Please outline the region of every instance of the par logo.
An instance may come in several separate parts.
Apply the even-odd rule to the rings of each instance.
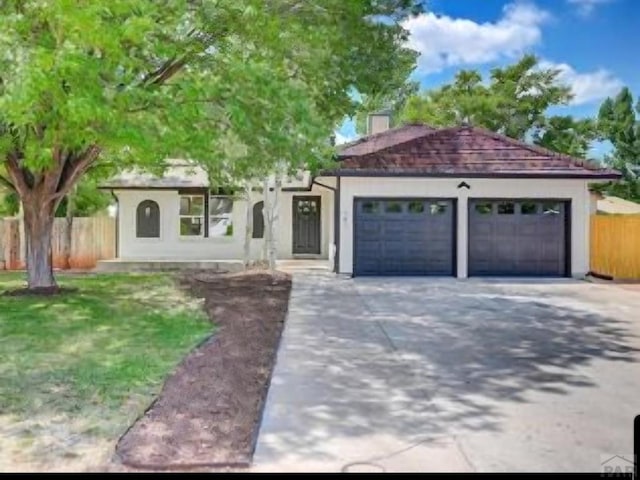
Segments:
[[[628,476],[633,474],[635,469],[635,456],[630,454],[626,455],[601,455],[601,476],[606,477]]]

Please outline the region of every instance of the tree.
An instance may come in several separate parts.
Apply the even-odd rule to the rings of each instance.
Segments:
[[[592,119],[575,119],[571,116],[553,116],[544,120],[544,125],[534,133],[534,143],[557,152],[576,157],[584,157],[587,155],[591,142],[597,138],[595,123]]]
[[[51,257],[51,230],[55,211],[62,200],[84,175],[107,163],[119,170],[135,166],[160,173],[166,157],[193,158],[218,172],[228,166],[224,151],[229,143],[243,145],[245,155],[236,159],[235,169],[248,177],[286,161],[291,168],[301,164],[317,165],[324,154],[322,146],[338,120],[355,111],[355,103],[349,94],[353,90],[366,94],[385,91],[387,81],[393,77],[393,58],[404,51],[406,35],[399,22],[418,9],[418,0],[354,0],[347,2],[282,0],[268,3],[261,0],[75,0],[8,0],[0,3],[0,159],[6,172],[0,180],[18,194],[24,210],[28,288],[55,288]]]
[[[422,122],[438,127],[447,127],[468,123],[486,128],[513,138],[523,140],[533,131],[547,127],[545,114],[550,107],[567,103],[573,98],[569,88],[558,81],[559,69],[541,68],[538,58],[532,55],[525,55],[517,64],[491,70],[489,81],[485,81],[479,72],[472,70],[462,70],[456,75],[453,83],[410,97],[402,113],[402,120],[409,122]]]
[[[640,100],[636,105],[634,110],[633,96],[629,88],[624,87],[615,98],[608,98],[602,103],[598,115],[597,128],[602,140],[608,140],[613,146],[613,152],[604,160],[613,167],[621,171],[624,176],[620,182],[605,185],[604,190],[609,193],[640,202],[640,120],[636,114],[640,114]]]

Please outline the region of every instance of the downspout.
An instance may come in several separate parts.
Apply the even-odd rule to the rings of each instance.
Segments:
[[[116,212],[115,243],[115,257],[118,258],[120,257],[119,252],[119,226],[120,216],[119,199],[114,193],[113,189],[110,190],[111,196],[116,200]]]

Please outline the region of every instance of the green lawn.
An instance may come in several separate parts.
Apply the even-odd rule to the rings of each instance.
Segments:
[[[116,440],[158,394],[165,378],[195,345],[212,333],[212,327],[201,308],[201,303],[178,289],[170,276],[159,274],[130,275],[122,274],[58,275],[60,286],[77,287],[79,291],[52,297],[0,297],[0,470],[50,469],[57,470],[100,468],[111,454]],[[0,273],[0,291],[21,287],[24,283],[24,274]]]

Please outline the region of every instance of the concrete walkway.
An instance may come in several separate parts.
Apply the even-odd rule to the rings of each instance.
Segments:
[[[633,417],[640,413],[640,297],[636,292],[619,287],[567,280],[545,281],[428,279],[424,278],[342,278],[323,272],[295,273],[290,309],[254,458],[255,471],[600,471],[600,461],[616,454],[631,454]]]

